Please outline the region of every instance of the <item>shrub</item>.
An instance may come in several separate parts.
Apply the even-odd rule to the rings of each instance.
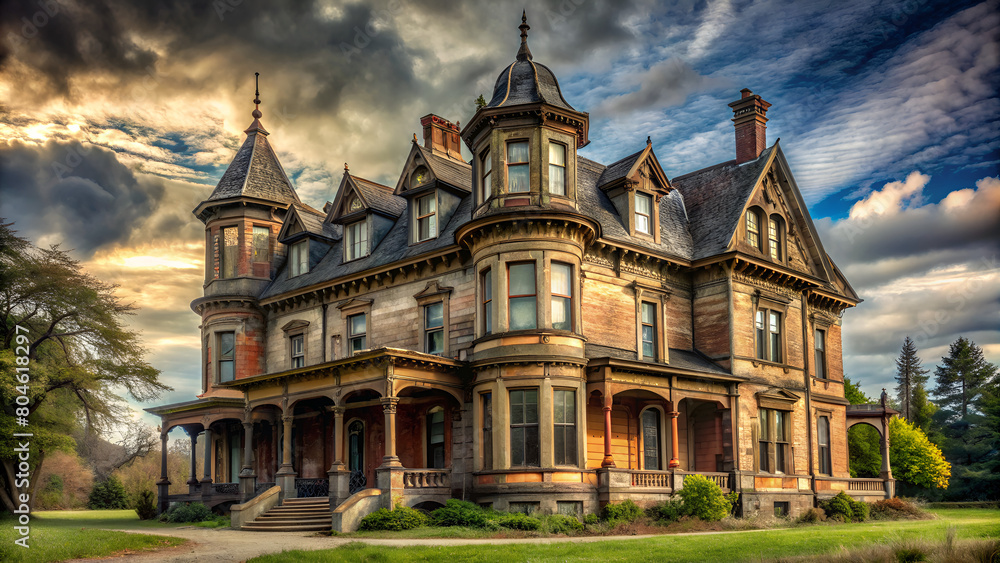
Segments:
[[[869,517],[869,507],[866,503],[855,500],[844,492],[842,490],[838,495],[826,501],[820,502],[820,507],[823,508],[829,518],[841,520],[845,522],[863,522]]]
[[[544,517],[543,522],[544,526],[549,533],[556,534],[561,534],[572,535],[584,530],[584,526],[577,518],[566,515],[557,514]]]
[[[601,514],[601,519],[610,522],[618,522],[631,523],[638,519],[643,513],[642,509],[629,498],[619,503],[609,503],[603,507]]]
[[[534,531],[538,530],[541,526],[541,521],[537,518],[531,517],[519,512],[504,514],[499,517],[497,521],[501,527],[517,530]]]
[[[419,511],[405,506],[396,506],[394,510],[380,509],[364,517],[360,522],[359,529],[363,531],[396,531],[412,529],[426,525],[427,517]]]
[[[683,503],[680,499],[672,498],[663,503],[655,505],[647,510],[647,515],[657,522],[675,522],[685,514]]]
[[[584,519],[584,524],[591,525],[595,525],[599,523],[599,516],[596,514],[587,514]]]
[[[715,482],[701,475],[689,475],[684,478],[683,487],[678,493],[683,501],[684,513],[697,517],[705,521],[719,521],[731,512],[732,505]]]
[[[155,501],[155,496],[153,492],[149,490],[142,490],[139,494],[135,502],[135,510],[140,520],[150,520],[156,517],[156,513],[157,509]]]
[[[113,476],[105,481],[94,486],[90,493],[87,504],[88,508],[93,510],[112,509],[125,509],[129,508],[129,504],[128,497],[123,485],[117,477]]]
[[[165,513],[161,515],[160,520],[165,522],[176,523],[201,522],[214,519],[214,516],[209,508],[200,502],[194,502],[185,504],[179,503],[172,506]]]
[[[491,525],[492,515],[480,507],[470,502],[453,499],[449,499],[444,506],[431,512],[430,519],[432,525],[444,527],[451,526],[462,526],[476,528],[495,528]]]
[[[797,523],[806,524],[821,522],[826,520],[826,512],[821,508],[810,508],[810,509],[801,514],[796,520]]]
[[[891,498],[877,501],[870,505],[870,514],[873,520],[883,520],[920,519],[927,515],[914,504],[899,498]]]

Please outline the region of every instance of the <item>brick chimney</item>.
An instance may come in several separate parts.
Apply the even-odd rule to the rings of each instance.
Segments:
[[[736,160],[738,164],[758,158],[766,147],[766,113],[771,104],[763,100],[760,95],[753,94],[750,89],[744,88],[741,92],[741,99],[728,104],[733,109],[736,140]]]
[[[452,123],[434,114],[430,114],[421,118],[421,124],[423,128],[424,147],[439,156],[448,157],[464,163],[461,153],[461,143],[459,127]]]

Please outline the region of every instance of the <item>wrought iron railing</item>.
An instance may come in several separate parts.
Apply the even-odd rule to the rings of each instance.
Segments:
[[[254,494],[255,497],[275,486],[276,486],[276,482],[258,482],[255,487]]]
[[[362,470],[352,470],[349,481],[349,493],[352,494],[356,493],[366,488],[367,484],[366,476]]]
[[[239,483],[216,483],[212,485],[212,494],[217,495],[236,495],[240,494]]]
[[[296,492],[298,498],[315,497],[320,497],[329,496],[329,479],[306,479],[295,479]]]
[[[403,475],[403,480],[404,488],[425,488],[450,487],[450,470],[444,469],[411,469],[405,471]]]

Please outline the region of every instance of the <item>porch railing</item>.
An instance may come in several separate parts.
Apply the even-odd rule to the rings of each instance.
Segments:
[[[886,492],[886,481],[881,478],[851,478],[829,477],[815,477],[819,490],[830,491],[837,491],[841,490],[849,492],[862,493],[874,492],[875,493],[882,493]]]
[[[295,482],[297,497],[301,498],[314,497],[324,497],[329,496],[329,479],[318,479],[296,478]]]
[[[239,483],[212,483],[212,495],[239,495],[240,493]]]
[[[446,488],[450,486],[450,470],[444,469],[409,469],[404,471],[403,478],[404,488]]]
[[[272,487],[276,486],[276,482],[258,482],[255,487],[254,494],[254,498]]]
[[[671,479],[672,473],[668,471],[632,471],[631,476],[631,484],[633,487],[654,488],[671,488]]]
[[[848,480],[848,491],[869,492],[884,492],[885,488],[883,479],[877,478],[853,478]]]
[[[712,481],[722,489],[727,490],[731,489],[730,479],[731,475],[729,473],[715,472],[696,472],[694,473],[690,473],[684,476],[697,474],[705,477]]]

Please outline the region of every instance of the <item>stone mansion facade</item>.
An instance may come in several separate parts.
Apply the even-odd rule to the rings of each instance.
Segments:
[[[881,479],[850,479],[841,346],[841,316],[860,299],[824,250],[780,146],[764,141],[769,104],[746,88],[731,106],[736,138],[735,159],[668,179],[648,139],[628,155],[606,166],[577,154],[588,142],[589,116],[566,101],[551,70],[532,59],[524,21],[516,59],[499,74],[492,97],[462,128],[434,114],[422,117],[423,141],[414,138],[394,186],[381,185],[346,167],[334,200],[317,209],[300,200],[270,145],[259,107],[238,152],[211,195],[193,211],[205,225],[205,294],[191,304],[202,320],[202,393],[191,401],[147,409],[162,418],[162,443],[177,426],[193,439],[189,494],[168,496],[166,463],[160,483],[160,508],[176,501],[202,500],[214,506],[248,505],[271,490],[276,503],[304,497],[328,497],[334,514],[363,513],[398,502],[427,508],[456,497],[503,509],[583,514],[628,497],[644,505],[669,498],[690,474],[702,474],[739,493],[741,510],[795,514],[842,489],[861,498],[893,495],[888,465]],[[194,449],[204,452],[204,471],[195,474]]]

